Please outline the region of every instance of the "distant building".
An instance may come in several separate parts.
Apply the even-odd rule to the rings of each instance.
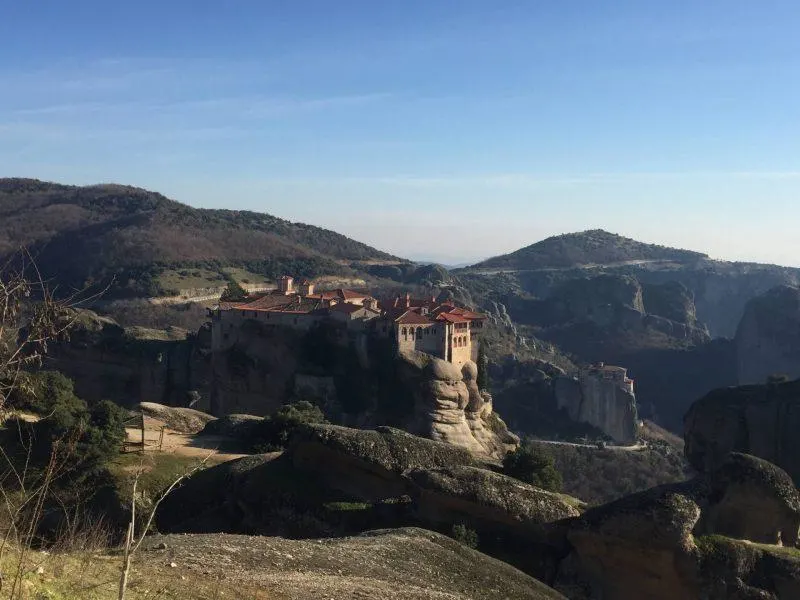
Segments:
[[[634,380],[627,377],[627,369],[619,366],[606,365],[604,362],[598,362],[582,370],[581,375],[582,378],[591,377],[615,383],[621,389],[630,394],[634,394]]]
[[[346,289],[329,290],[317,292],[313,283],[302,279],[295,290],[293,277],[284,276],[279,279],[277,289],[257,298],[238,303],[222,303],[212,311],[212,349],[223,349],[235,343],[236,333],[245,321],[252,320],[270,326],[282,326],[305,330],[321,322],[335,323],[352,332],[370,333],[390,337],[395,341],[398,351],[421,351],[459,366],[477,357],[477,339],[487,317],[451,302],[437,303],[434,298],[414,299],[409,294],[381,302],[367,293]]]
[[[476,360],[478,346],[477,339],[488,317],[460,306],[450,301],[439,303],[433,298],[425,299],[412,299],[408,293],[382,305],[383,318],[391,322],[395,340],[400,351],[421,351],[460,366],[470,360]]]
[[[555,381],[555,394],[558,407],[565,410],[572,420],[587,423],[599,429],[618,443],[626,444],[635,442],[638,434],[639,422],[633,380],[627,377],[627,369],[620,367],[597,363],[581,370],[579,377],[558,377]]]

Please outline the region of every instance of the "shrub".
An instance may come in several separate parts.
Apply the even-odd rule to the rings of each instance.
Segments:
[[[530,443],[523,443],[517,450],[505,456],[503,463],[503,469],[505,474],[548,491],[558,492],[562,489],[563,483],[561,475],[555,468],[553,458]]]
[[[262,452],[279,450],[285,448],[294,430],[304,424],[328,423],[319,407],[305,401],[301,401],[281,407],[272,415],[266,417],[254,428],[252,444],[253,451]]]
[[[231,278],[221,296],[221,301],[226,301],[230,302],[243,301],[247,298],[248,294],[241,285]]]
[[[20,374],[19,383],[12,393],[9,399],[12,408],[29,411],[42,415],[48,415],[57,407],[65,408],[71,411],[79,410],[85,407],[85,403],[74,394],[73,382],[61,373],[57,371],[43,371],[31,373]]]
[[[10,459],[19,465],[37,470],[44,470],[55,453],[63,462],[62,475],[72,481],[81,481],[99,473],[111,459],[117,455],[125,437],[124,421],[127,416],[126,411],[111,401],[101,401],[90,408],[72,392],[72,382],[58,372],[50,372],[37,379],[33,388],[38,388],[39,395],[32,397],[35,404],[45,416],[37,422],[29,422],[18,419],[9,419],[5,424],[3,447]]]
[[[465,524],[454,524],[450,533],[452,538],[468,547],[475,549],[478,545],[479,540],[476,531],[467,527]]]

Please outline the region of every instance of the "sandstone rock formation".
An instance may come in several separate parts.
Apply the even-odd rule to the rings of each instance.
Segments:
[[[162,422],[168,427],[174,431],[184,433],[195,434],[205,429],[208,424],[217,420],[216,417],[200,411],[183,407],[172,407],[150,402],[142,402],[133,409],[140,411],[142,415]]]
[[[721,466],[710,473],[707,478],[710,488],[711,502],[697,527],[697,531],[768,544],[779,544],[792,547],[796,546],[800,527],[800,496],[790,476],[785,472],[771,463],[747,454],[732,453]]]
[[[765,383],[770,376],[778,374],[787,375],[791,379],[800,378],[800,287],[780,286],[748,302],[736,334],[737,369],[740,384]]]
[[[434,469],[413,469],[406,474],[411,483],[411,494],[417,505],[417,512],[424,521],[441,526],[456,523],[464,523],[479,531],[490,531],[496,533],[500,530],[519,536],[544,533],[543,525],[580,515],[578,509],[563,496],[537,488],[510,477],[481,468],[465,466]]]
[[[693,404],[684,419],[685,455],[694,468],[702,472],[711,471],[723,462],[731,451],[743,452],[757,456],[778,465],[792,476],[796,484],[800,482],[800,437],[796,434],[800,429],[800,381],[783,383],[744,386],[715,390]]]
[[[339,500],[372,503],[376,508],[359,514],[359,528],[416,522],[448,530],[455,524],[462,523],[495,536],[503,532],[532,542],[544,539],[545,525],[578,515],[578,500],[547,492],[486,469],[470,452],[452,445],[422,438],[391,428],[368,431],[329,425],[308,425],[300,429],[292,438],[290,447],[282,456],[258,455],[225,463],[196,474],[165,500],[159,512],[158,523],[160,530],[178,532],[222,531],[234,533],[288,533],[300,523],[305,529],[303,536],[326,533],[348,524],[336,522],[337,514],[326,522],[320,515],[321,506]],[[411,506],[395,500],[410,497]],[[388,507],[381,503],[393,501]]]
[[[471,361],[466,363],[460,371],[454,364],[418,352],[401,355],[403,378],[407,380],[414,399],[414,416],[406,428],[412,433],[435,440],[443,441],[469,450],[478,455],[500,460],[509,451],[517,447],[519,439],[509,431],[500,418],[493,413],[491,396],[479,390],[477,384],[477,366]]]
[[[468,450],[443,442],[427,440],[396,429],[382,427],[374,431],[360,430],[330,425],[314,425],[305,427],[294,435],[288,453],[295,467],[313,473],[332,487],[366,501],[378,501],[407,494],[408,484],[403,474],[412,469],[427,469],[451,466],[479,466],[479,462]]]
[[[786,474],[772,465],[749,456],[733,455],[710,476],[683,483],[661,486],[591,510],[573,522],[566,535],[574,551],[565,567],[559,587],[572,598],[601,598],[608,600],[699,598],[793,598],[800,590],[800,558],[775,546],[754,547],[737,540],[745,536],[755,541],[795,543],[800,525],[800,497]]]
[[[597,428],[619,443],[633,443],[637,438],[638,420],[635,395],[620,388],[615,382],[603,380],[592,376],[581,376],[580,378],[568,377],[560,377],[555,380],[554,389],[558,407],[566,410],[572,420],[587,423]]]
[[[72,379],[78,396],[90,402],[111,399],[123,405],[131,406],[140,402],[152,402],[174,406],[186,406],[192,402],[195,409],[208,410],[210,383],[208,351],[210,347],[209,331],[202,329],[195,335],[179,329],[154,330],[135,327],[123,328],[110,318],[99,316],[92,311],[80,310],[75,327],[70,332],[69,339],[51,344],[45,367],[60,371]]]
[[[697,324],[697,319],[694,295],[685,285],[677,281],[669,281],[662,284],[642,284],[642,299],[648,313],[667,319],[676,323],[681,323],[693,327]]]

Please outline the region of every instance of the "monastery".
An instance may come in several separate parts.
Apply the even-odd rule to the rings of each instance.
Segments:
[[[216,350],[224,349],[235,343],[236,332],[245,321],[252,320],[271,326],[285,326],[305,331],[322,322],[338,324],[341,329],[350,333],[372,334],[393,338],[398,351],[420,351],[455,364],[460,367],[466,362],[477,358],[477,337],[483,328],[486,316],[457,305],[453,301],[437,302],[435,298],[415,299],[408,294],[384,301],[380,301],[368,294],[348,289],[340,289],[317,292],[313,283],[302,279],[296,288],[293,277],[285,276],[279,280],[277,289],[259,297],[242,302],[223,302],[211,312],[212,322],[212,347]]]

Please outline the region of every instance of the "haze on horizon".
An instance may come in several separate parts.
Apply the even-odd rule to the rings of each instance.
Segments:
[[[646,3],[636,1],[551,3],[452,0],[379,3],[363,0],[236,3],[236,9],[185,0],[109,4],[93,0],[65,3],[35,0],[4,5],[0,22],[0,174],[79,184],[115,182],[148,188],[195,206],[249,209],[326,227],[401,256],[456,264],[508,252],[555,234],[600,228],[639,240],[700,251],[717,258],[800,266],[800,119],[795,118],[800,99],[800,5],[789,0]]]

